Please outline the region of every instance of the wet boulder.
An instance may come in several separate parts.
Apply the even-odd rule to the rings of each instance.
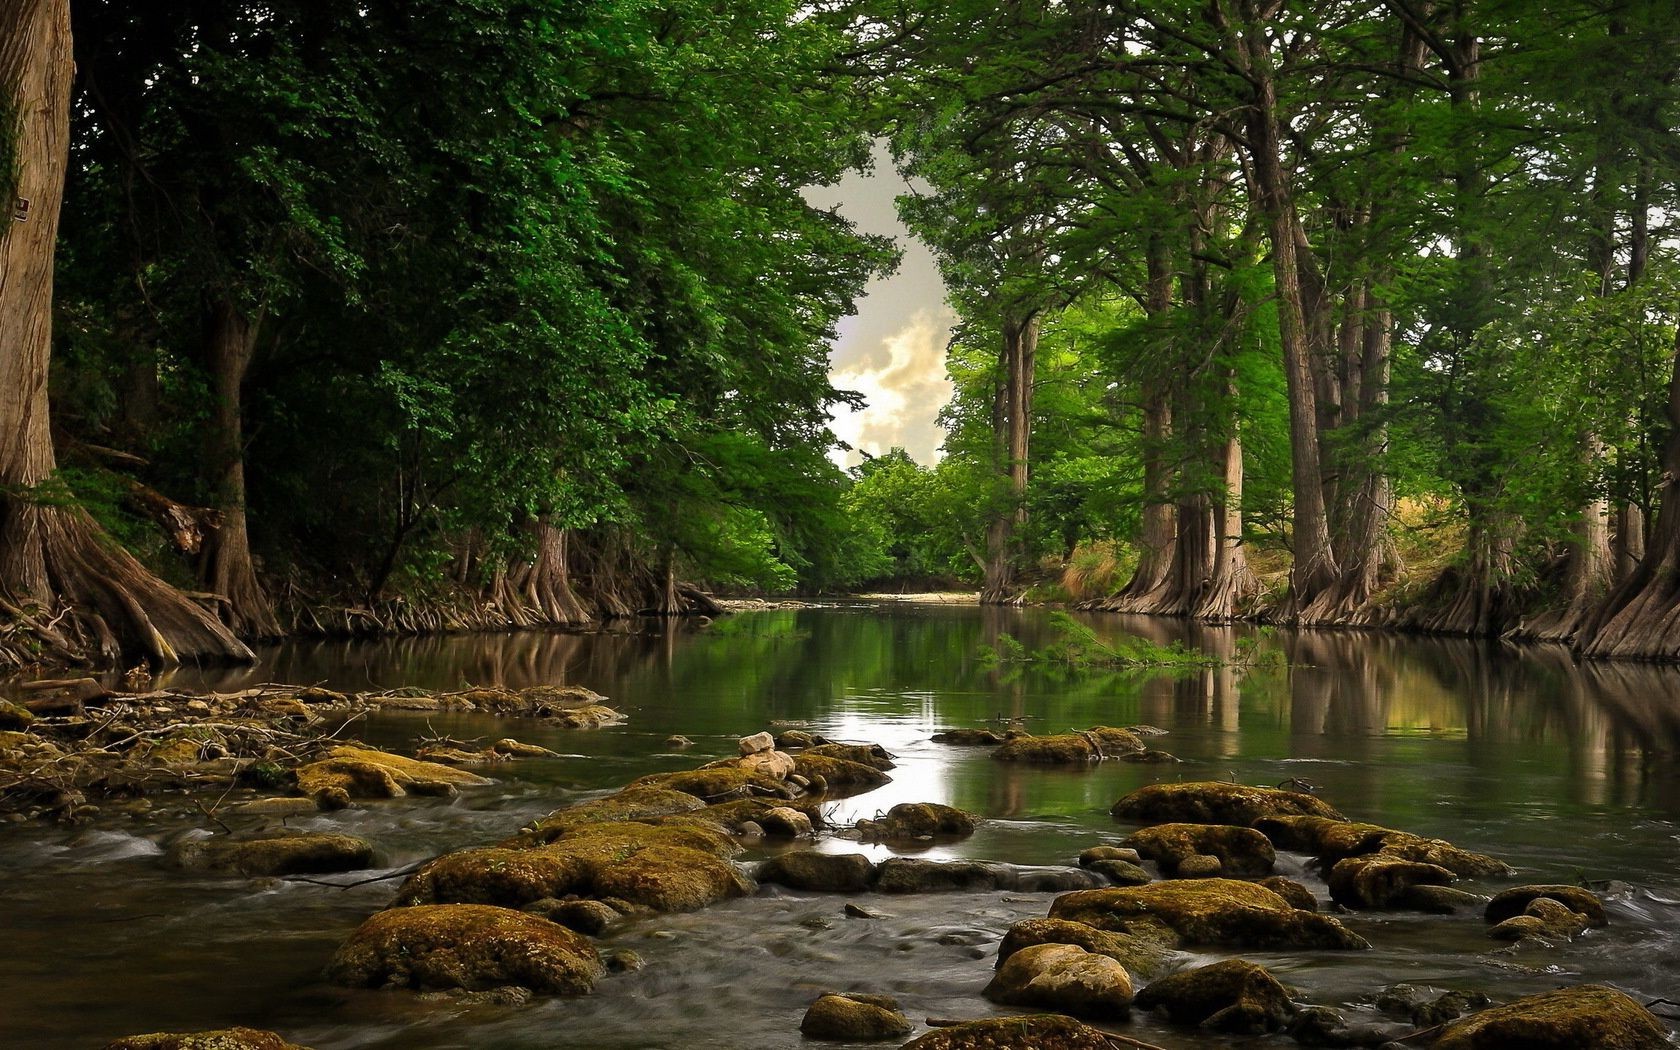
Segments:
[[[877,820],[865,820],[858,822],[857,829],[865,840],[881,840],[929,838],[939,837],[956,838],[971,836],[975,829],[975,820],[972,815],[950,806],[933,803],[901,803],[892,807],[885,816]]]
[[[1045,736],[1019,735],[1010,738],[993,750],[991,757],[1000,761],[1042,764],[1077,765],[1120,757],[1125,754],[1145,750],[1140,738],[1127,730],[1098,726],[1085,731]]]
[[[809,748],[828,742],[825,737],[802,730],[786,730],[775,737],[775,748],[786,751]]]
[[[1041,1014],[1017,1017],[994,1018],[941,1028],[928,1033],[905,1045],[903,1050],[1018,1050],[1027,1046],[1037,1050],[1114,1050],[1114,1042],[1102,1031],[1060,1014]]]
[[[1130,978],[1123,966],[1112,958],[1069,944],[1045,943],[1023,948],[1011,954],[1002,964],[982,995],[1001,1004],[1044,1008],[1073,1015],[1098,1019],[1122,1018],[1128,1014],[1133,993]]]
[[[1375,1000],[1375,1006],[1383,1012],[1404,1018],[1414,1025],[1426,1028],[1435,1027],[1463,1016],[1471,1010],[1487,1006],[1489,1002],[1487,995],[1475,992],[1452,991],[1440,992],[1435,989],[1407,984],[1397,984],[1379,993]]]
[[[909,1034],[913,1026],[892,997],[852,993],[830,993],[820,997],[811,1004],[801,1022],[800,1032],[809,1039],[854,1042],[877,1041],[900,1038]]]
[[[741,757],[747,757],[758,753],[775,750],[776,744],[775,739],[769,732],[761,732],[752,735],[740,738],[738,742],[738,752]]]
[[[1110,845],[1101,845],[1088,848],[1079,854],[1076,862],[1083,867],[1089,867],[1096,862],[1115,860],[1134,864],[1141,864],[1143,858],[1136,849]]]
[[[520,912],[489,906],[462,904],[390,909],[373,915],[357,929],[333,957],[325,972],[329,981],[354,987],[390,987],[429,990],[462,989],[472,991],[508,986],[524,987],[537,992],[568,995],[588,993],[605,969],[590,940],[551,921]]]
[[[1315,796],[1299,792],[1221,782],[1193,782],[1149,785],[1131,792],[1116,802],[1109,812],[1117,819],[1145,825],[1183,823],[1250,826],[1263,817],[1305,815],[1341,820],[1343,815]]]
[[[311,798],[393,798],[408,794],[450,796],[463,787],[488,785],[490,781],[476,774],[444,765],[407,758],[360,746],[348,745],[335,748],[324,759],[304,765],[297,770],[298,788]]]
[[[1356,909],[1380,909],[1392,907],[1405,898],[1411,888],[1422,885],[1445,886],[1456,879],[1452,872],[1440,866],[1395,858],[1384,854],[1349,857],[1339,862],[1329,871],[1328,881],[1331,898],[1345,907]]]
[[[756,872],[758,882],[780,885],[795,889],[816,892],[856,893],[868,891],[874,882],[875,864],[862,854],[832,854],[809,850],[794,850],[771,858],[760,865]]]
[[[768,749],[735,760],[730,764],[740,768],[749,770],[779,780],[784,780],[793,775],[796,769],[796,764],[792,756],[785,752],[773,749]]]
[[[896,767],[895,757],[878,744],[846,744],[830,742],[825,742],[806,748],[805,754],[814,757],[835,759],[859,764],[881,771],[891,770]]]
[[[1489,899],[1485,896],[1451,886],[1417,885],[1409,888],[1399,897],[1396,903],[1400,908],[1432,914],[1461,914],[1482,913]]]
[[[242,1027],[187,1033],[156,1033],[128,1036],[105,1045],[104,1050],[308,1050],[273,1032]]]
[[[366,840],[346,835],[319,833],[281,833],[238,839],[221,836],[191,839],[176,843],[167,853],[166,861],[173,868],[200,873],[251,876],[273,876],[332,873],[362,869],[372,865],[374,849]]]
[[[796,773],[815,784],[820,783],[826,786],[826,793],[832,796],[842,796],[866,791],[890,782],[892,778],[882,770],[870,765],[814,752],[821,749],[808,749],[795,756]]]
[[[791,798],[797,793],[785,783],[783,777],[774,776],[736,764],[737,759],[693,770],[645,775],[632,782],[629,788],[656,788],[688,794],[708,803],[755,796]]]
[[[621,712],[601,704],[588,704],[577,707],[568,707],[539,711],[542,717],[559,728],[577,730],[594,730],[623,724],[627,719]]]
[[[1496,858],[1462,849],[1451,843],[1371,824],[1301,815],[1297,816],[1269,816],[1253,822],[1254,827],[1269,838],[1278,849],[1314,855],[1327,870],[1343,859],[1380,853],[1395,859],[1436,865],[1462,877],[1482,877],[1508,874],[1511,868]]]
[[[1192,857],[1207,856],[1217,859],[1210,872],[1204,866],[1193,873],[1198,877],[1213,874],[1222,874],[1233,877],[1259,877],[1271,872],[1276,860],[1271,842],[1262,834],[1248,827],[1184,823],[1169,823],[1151,826],[1132,834],[1122,841],[1122,845],[1157,863],[1167,876],[1179,875],[1181,865]]]
[[[1610,922],[1601,900],[1589,890],[1570,885],[1528,885],[1509,889],[1494,896],[1485,909],[1486,922],[1496,925],[1524,913],[1532,901],[1538,898],[1546,898],[1562,904],[1586,918],[1588,927],[1597,928],[1607,926]]]
[[[1049,916],[1086,923],[1097,928],[1151,936],[1168,945],[1244,947],[1262,949],[1366,949],[1371,945],[1332,917],[1296,909],[1277,894],[1252,883],[1214,878],[1157,882],[1145,886],[1099,889],[1067,893],[1054,901]]]
[[[500,756],[511,758],[544,758],[559,757],[557,753],[539,745],[530,744],[509,737],[498,739],[489,750]]]
[[[767,809],[754,818],[766,836],[778,838],[795,838],[808,837],[813,834],[813,824],[811,818],[805,813],[797,809],[782,806]]]
[[[1318,911],[1318,903],[1312,891],[1303,884],[1284,877],[1276,875],[1257,880],[1256,884],[1269,890],[1281,897],[1293,907],[1299,910],[1314,912]]]
[[[953,729],[936,733],[931,738],[933,742],[956,746],[995,746],[1003,743],[1004,738],[990,729]]]
[[[1531,938],[1546,941],[1569,941],[1589,927],[1589,921],[1586,916],[1551,898],[1538,897],[1529,902],[1522,914],[1502,921],[1491,927],[1488,932],[1490,937],[1500,940],[1515,941]]]
[[[1125,933],[1100,930],[1082,923],[1058,919],[1026,919],[1014,924],[1005,935],[998,951],[998,966],[1002,965],[1016,952],[1035,945],[1048,944],[1074,945],[1088,952],[1105,956],[1121,964],[1129,973],[1145,976],[1163,972],[1170,966],[1173,953],[1152,940],[1131,936]]]
[[[1257,1035],[1285,1028],[1296,1010],[1286,989],[1264,968],[1244,960],[1232,959],[1175,974],[1151,983],[1135,999],[1137,1009],[1157,1011],[1176,1024],[1200,1026],[1214,1031],[1245,1035]]]
[[[1154,880],[1149,872],[1140,865],[1121,860],[1100,859],[1080,866],[1099,875],[1110,885],[1123,886],[1136,886],[1146,884]]]
[[[1597,985],[1583,985],[1532,996],[1483,1011],[1449,1026],[1433,1046],[1434,1050],[1501,1050],[1519,1047],[1530,1050],[1657,1050],[1671,1046],[1666,1027],[1634,999],[1614,989]]]
[[[707,808],[704,801],[691,794],[655,785],[630,786],[613,794],[556,810],[510,840],[508,844],[539,844],[548,842],[575,828],[605,822],[639,821],[688,813]]]
[[[544,898],[524,906],[521,910],[550,920],[582,934],[598,936],[604,933],[621,919],[620,913],[601,901],[586,899],[559,900],[552,898]]]

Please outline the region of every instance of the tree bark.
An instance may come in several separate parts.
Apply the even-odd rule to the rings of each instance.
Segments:
[[[0,179],[11,191],[0,214],[0,481],[0,585],[12,605],[68,612],[75,634],[61,632],[63,657],[141,657],[164,665],[187,660],[251,660],[253,654],[208,613],[156,577],[110,539],[53,484],[55,461],[50,434],[47,385],[50,361],[54,249],[68,157],[70,85],[73,71],[68,0],[13,0],[0,24],[0,123],[11,157],[10,178]]]
[[[1003,325],[1003,385],[1000,397],[1003,463],[999,466],[1007,481],[1007,504],[997,509],[987,532],[987,560],[980,600],[984,604],[1018,604],[1023,598],[1017,580],[1020,533],[1028,518],[1026,499],[1028,486],[1033,384],[1040,320],[1036,310],[1022,319],[1007,318]]]
[[[267,639],[284,634],[256,573],[248,539],[242,415],[242,388],[255,348],[258,327],[236,306],[225,299],[211,306],[206,326],[206,363],[211,381],[211,410],[206,443],[206,465],[210,475],[213,507],[221,517],[221,526],[206,537],[200,565],[200,585],[222,598],[218,611],[223,622],[241,637]]]

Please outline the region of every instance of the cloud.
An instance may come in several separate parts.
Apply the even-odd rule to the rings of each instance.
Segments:
[[[945,432],[935,422],[938,411],[951,399],[952,387],[945,370],[945,350],[955,318],[948,307],[916,309],[904,324],[872,346],[859,347],[851,363],[835,366],[830,375],[837,387],[862,393],[867,401],[863,410],[841,410],[831,425],[838,438],[854,448],[878,456],[894,446],[903,446],[916,461],[929,465],[937,460]],[[836,461],[849,466],[863,458],[856,452],[836,454]]]

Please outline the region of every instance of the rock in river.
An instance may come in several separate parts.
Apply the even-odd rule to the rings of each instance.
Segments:
[[[853,893],[868,891],[873,883],[875,865],[863,854],[831,854],[810,850],[795,850],[771,858],[760,865],[756,873],[758,881],[807,891],[822,892]]]
[[[1350,857],[1340,861],[1330,870],[1327,881],[1332,899],[1345,907],[1357,909],[1378,909],[1387,908],[1408,899],[1412,889],[1419,886],[1445,886],[1456,879],[1451,871],[1437,865],[1405,860],[1379,853],[1371,855]]]
[[[1275,862],[1275,853],[1270,841],[1259,832],[1247,827],[1183,823],[1168,823],[1145,828],[1125,838],[1121,845],[1136,850],[1142,857],[1155,861],[1167,876],[1179,874],[1180,866],[1191,857],[1205,855],[1218,859],[1215,872],[1234,877],[1256,877],[1270,874]]]
[[[1102,884],[1100,876],[1080,868],[1048,866],[1019,866],[998,862],[960,861],[942,862],[918,858],[892,857],[876,866],[875,888],[878,892],[900,894],[1001,890],[1020,892],[1043,892],[1085,888]]]
[[[268,876],[341,872],[366,868],[372,863],[374,852],[372,846],[364,840],[347,835],[316,833],[281,833],[241,839],[218,836],[185,840],[174,845],[167,854],[167,864],[178,869],[204,873],[250,876]]]
[[[439,905],[386,910],[369,918],[336,953],[325,971],[329,980],[350,986],[480,990],[513,985],[553,994],[586,994],[605,970],[590,940],[546,919],[502,908],[477,905]]]
[[[905,1045],[903,1050],[1024,1050],[1115,1050],[1115,1044],[1104,1032],[1058,1013],[987,1019],[939,1029],[928,1033]]]
[[[1248,826],[1263,817],[1299,815],[1317,816],[1338,820],[1344,819],[1339,812],[1315,796],[1303,793],[1222,782],[1193,782],[1149,785],[1138,789],[1119,799],[1111,809],[1111,815],[1118,819],[1146,825],[1169,823],[1219,824]]]
[[[900,1038],[912,1032],[912,1025],[892,997],[848,993],[844,994],[825,994],[812,1003],[801,1022],[800,1032],[810,1039],[854,1042],[875,1041]]]
[[[1267,836],[1278,849],[1313,854],[1327,871],[1345,858],[1377,854],[1400,860],[1437,865],[1463,878],[1509,874],[1510,867],[1496,858],[1462,849],[1444,840],[1432,839],[1375,825],[1314,816],[1268,816],[1253,822],[1255,828]]]
[[[1157,882],[1145,886],[1108,888],[1069,893],[1055,899],[1049,915],[1085,923],[1094,927],[1153,937],[1169,945],[1246,947],[1261,949],[1366,949],[1371,945],[1331,917],[1296,909],[1276,893],[1251,883],[1214,878]]]
[[[1042,944],[1062,944],[1075,945],[1087,951],[1113,959],[1124,966],[1129,973],[1147,977],[1164,971],[1170,963],[1173,953],[1153,940],[1132,936],[1125,933],[1100,930],[1082,923],[1061,919],[1045,918],[1024,920],[1014,924],[1006,934],[998,949],[998,963],[1000,967],[1013,954],[1023,949]]]
[[[274,1032],[241,1027],[190,1033],[156,1033],[124,1037],[106,1045],[103,1050],[308,1050],[288,1041]]]
[[[1485,912],[1486,922],[1496,924],[1524,913],[1532,901],[1538,898],[1545,898],[1556,901],[1585,917],[1589,927],[1603,927],[1609,924],[1608,916],[1599,898],[1589,890],[1569,885],[1527,885],[1506,890],[1496,895],[1487,905]]]
[[[1264,968],[1244,960],[1232,959],[1169,976],[1147,986],[1134,1002],[1139,1010],[1158,1010],[1177,1024],[1196,1025],[1231,1034],[1260,1034],[1285,1028],[1295,1009],[1286,989]]]
[[[933,803],[901,803],[894,806],[881,819],[858,821],[857,828],[865,840],[930,838],[937,837],[965,837],[973,834],[976,825],[974,817],[964,811],[945,805]]]
[[[1010,738],[993,751],[991,757],[997,760],[1029,763],[1077,765],[1145,750],[1142,740],[1128,730],[1097,726],[1082,732],[1044,736],[1021,735]]]
[[[1503,1006],[1491,1008],[1449,1026],[1434,1045],[1432,1050],[1505,1050],[1510,1047],[1531,1050],[1657,1050],[1671,1046],[1665,1026],[1635,1000],[1614,989],[1596,985],[1582,985],[1523,998]]]
[[[300,767],[297,771],[298,786],[304,794],[316,799],[391,798],[411,793],[419,795],[453,795],[459,787],[488,785],[490,781],[473,773],[443,765],[411,759],[364,747],[348,745],[333,749],[325,759]]]
[[[982,994],[987,998],[1003,1004],[1036,1007],[1097,1019],[1126,1017],[1132,998],[1131,980],[1124,967],[1109,956],[1089,952],[1074,944],[1043,943],[1020,949],[1008,956]]]

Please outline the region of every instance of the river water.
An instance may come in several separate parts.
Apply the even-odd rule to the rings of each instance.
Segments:
[[[1584,981],[1608,982],[1644,1001],[1680,998],[1680,669],[1579,666],[1554,651],[1359,634],[1259,634],[1113,616],[1091,621],[1100,634],[1139,634],[1228,654],[1243,636],[1288,664],[1182,675],[996,670],[980,657],[1003,631],[1036,646],[1052,631],[1041,610],[843,605],[746,613],[704,625],[567,636],[541,633],[277,647],[255,669],[218,675],[190,672],[167,683],[222,690],[272,680],[345,689],[577,683],[606,694],[629,724],[594,733],[475,715],[381,715],[360,730],[377,745],[410,749],[418,736],[515,737],[555,749],[562,759],[529,760],[495,767],[496,784],[451,799],[406,798],[292,820],[306,830],[335,830],[368,837],[381,851],[381,870],[318,881],[354,883],[452,849],[490,843],[542,814],[651,773],[733,754],[738,736],[766,728],[797,726],[843,741],[877,741],[899,757],[892,784],[829,807],[839,822],[873,815],[900,801],[947,802],[987,818],[973,839],[918,851],[924,856],[1067,865],[1083,848],[1124,835],[1107,808],[1127,790],[1158,780],[1233,779],[1261,785],[1302,777],[1351,817],[1441,838],[1504,858],[1520,870],[1512,883],[1615,880],[1606,891],[1612,925],[1559,947],[1499,951],[1478,919],[1380,913],[1343,918],[1377,947],[1361,953],[1242,954],[1269,967],[1305,999],[1358,1015],[1374,993],[1398,981],[1485,992],[1496,999]],[[0,1047],[94,1048],[122,1034],[243,1024],[275,1030],[314,1048],[776,1048],[797,1046],[804,1006],[822,989],[884,992],[898,996],[912,1020],[1000,1013],[980,998],[1001,935],[1014,920],[1045,915],[1053,894],[940,894],[857,898],[876,919],[852,919],[842,913],[848,898],[765,889],[757,897],[629,925],[606,941],[642,955],[640,972],[603,979],[592,997],[500,1005],[346,989],[319,980],[321,967],[356,924],[392,899],[394,880],[335,887],[301,880],[210,879],[165,871],[158,858],[172,838],[208,823],[186,799],[155,798],[134,813],[110,805],[91,826],[0,828]],[[1105,763],[1083,770],[1020,768],[931,742],[934,731],[1020,717],[1034,733],[1147,722],[1170,731],[1150,742],[1183,760],[1182,766]],[[1235,1045],[1137,1016],[1122,1031],[1165,1048]],[[1278,868],[1326,895],[1321,878],[1281,856]],[[889,855],[885,848],[827,839],[822,848]],[[695,741],[673,754],[664,738],[680,732]]]

